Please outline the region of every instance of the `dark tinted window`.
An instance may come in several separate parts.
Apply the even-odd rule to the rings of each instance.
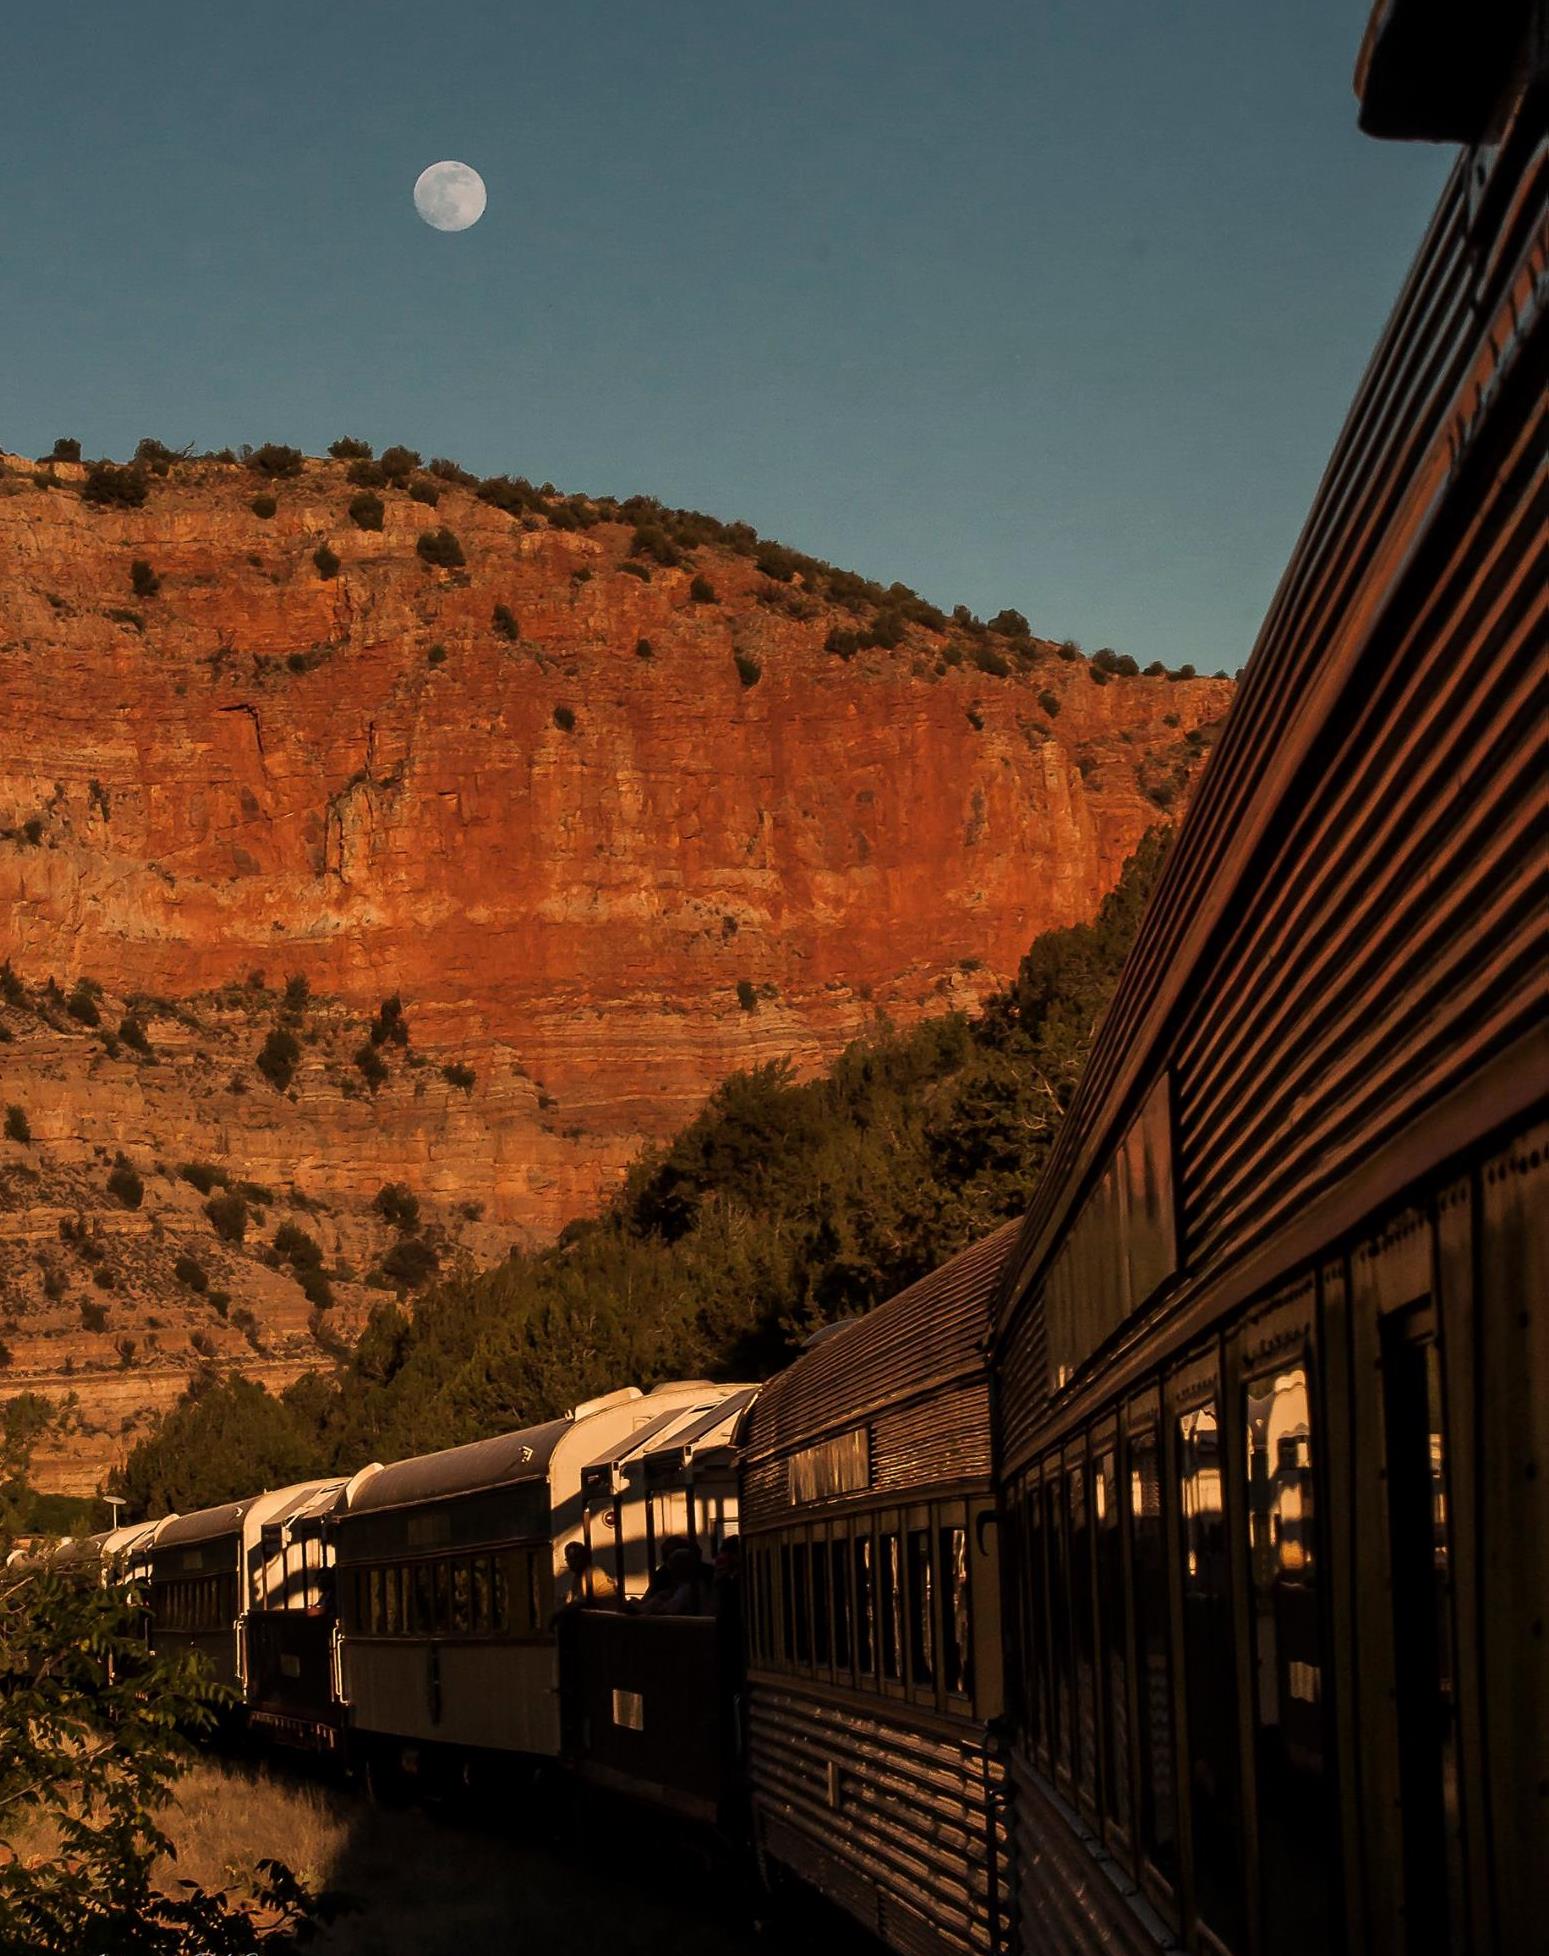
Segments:
[[[881,1670],[885,1679],[895,1681],[902,1677],[903,1609],[899,1538],[895,1532],[883,1532],[878,1539],[878,1608],[880,1623]]]
[[[470,1630],[471,1616],[469,1564],[465,1561],[459,1560],[452,1564],[452,1596],[451,1629],[454,1634],[465,1634]]]
[[[434,1626],[437,1634],[444,1634],[450,1629],[450,1569],[446,1561],[442,1560],[435,1563],[433,1580],[435,1613]]]
[[[794,1654],[795,1660],[804,1665],[811,1663],[809,1558],[806,1543],[793,1545],[792,1556],[794,1628],[795,1633]]]
[[[1237,1693],[1221,1431],[1214,1402],[1180,1415],[1176,1427],[1188,1754],[1185,1777],[1189,1787],[1195,1903],[1201,1918],[1229,1947],[1239,1946],[1244,1934],[1239,1822]]]
[[[844,1538],[837,1538],[831,1543],[833,1656],[836,1667],[848,1670],[851,1660],[851,1605],[847,1575],[848,1541]]]
[[[1170,1884],[1177,1884],[1177,1831],[1169,1620],[1169,1597],[1159,1445],[1154,1426],[1132,1434],[1128,1448],[1135,1644],[1140,1755],[1139,1820],[1142,1846],[1153,1867]]]
[[[482,1556],[474,1559],[472,1567],[472,1628],[476,1634],[488,1634],[492,1628],[491,1566],[489,1558]]]
[[[1026,1619],[1024,1634],[1023,1670],[1030,1734],[1036,1747],[1047,1752],[1050,1742],[1050,1679],[1048,1661],[1046,1560],[1041,1486],[1035,1481],[1025,1491],[1022,1508],[1024,1559],[1024,1588]]]
[[[813,1641],[815,1663],[825,1666],[830,1662],[829,1560],[827,1542],[820,1537],[811,1544],[811,1569],[813,1600]]]
[[[1250,1556],[1258,1815],[1264,1900],[1263,1947],[1269,1956],[1295,1956],[1304,1949],[1326,1949],[1332,1938],[1330,1878],[1335,1836],[1329,1822],[1333,1790],[1326,1775],[1323,1668],[1310,1399],[1306,1367],[1298,1362],[1252,1380],[1245,1389],[1246,1501]]]
[[[1447,1484],[1450,1465],[1440,1359],[1433,1309],[1425,1304],[1390,1318],[1384,1325],[1383,1384],[1395,1674],[1397,1696],[1406,1907],[1410,1920],[1427,1922],[1436,1948],[1465,1949],[1466,1901],[1462,1849],[1453,1620],[1451,1531]]]
[[[908,1537],[908,1566],[911,1681],[916,1685],[925,1686],[934,1683],[935,1673],[934,1605],[930,1530],[926,1529],[911,1530]]]
[[[413,1590],[413,1623],[417,1633],[428,1634],[433,1630],[435,1618],[434,1607],[434,1586],[432,1565],[427,1562],[419,1562],[413,1566],[412,1574]]]
[[[1054,1754],[1067,1771],[1074,1772],[1074,1736],[1069,1572],[1060,1478],[1056,1471],[1044,1482],[1044,1507],[1049,1583],[1049,1623],[1052,1729]]]
[[[1126,1626],[1120,1502],[1115,1448],[1110,1445],[1099,1454],[1094,1466],[1093,1493],[1100,1632],[1098,1688],[1103,1711],[1104,1749],[1102,1782],[1104,1810],[1110,1821],[1127,1832],[1130,1826],[1129,1741]]]
[[[941,1530],[939,1537],[939,1563],[941,1575],[943,1627],[942,1660],[944,1685],[949,1692],[968,1697],[972,1692],[972,1642],[967,1534],[965,1528],[953,1526]]]
[[[502,1555],[494,1559],[492,1571],[492,1608],[493,1626],[496,1632],[510,1632],[514,1627],[511,1621],[509,1591],[506,1561]]]
[[[864,1676],[875,1671],[875,1626],[876,1614],[873,1545],[870,1533],[857,1536],[854,1543],[855,1601],[855,1668]]]
[[[792,1569],[792,1552],[789,1544],[782,1544],[779,1551],[781,1616],[783,1638],[781,1655],[786,1663],[795,1661],[795,1639],[794,1593]]]
[[[1073,1748],[1077,1786],[1089,1800],[1096,1799],[1096,1662],[1092,1549],[1086,1464],[1082,1461],[1067,1469],[1066,1482],[1070,1569],[1070,1609],[1073,1662],[1073,1688],[1076,1725]]]

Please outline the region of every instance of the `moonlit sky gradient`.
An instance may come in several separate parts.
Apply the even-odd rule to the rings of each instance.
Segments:
[[[141,435],[206,447],[275,438],[318,450],[343,431],[456,457],[470,468],[700,507],[941,602],[1022,608],[1040,631],[1213,670],[1245,657],[1451,155],[1359,136],[1349,80],[1366,10],[1359,0],[952,0],[569,0],[468,0],[453,13],[395,0],[227,7],[196,0],[33,2],[7,10],[7,101],[0,123],[0,445],[37,453],[71,433],[92,453],[126,454]],[[489,184],[489,212],[465,234],[440,237],[416,217],[410,194],[419,170],[439,157],[466,158]]]

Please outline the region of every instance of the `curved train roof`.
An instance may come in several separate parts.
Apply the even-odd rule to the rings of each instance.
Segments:
[[[837,1424],[854,1425],[875,1410],[965,1374],[984,1371],[990,1309],[1004,1261],[1022,1227],[1020,1217],[1006,1223],[900,1293],[851,1322],[827,1329],[821,1339],[766,1385],[748,1413],[743,1448],[753,1458],[792,1447]]]
[[[572,1429],[572,1418],[561,1419],[384,1466],[349,1494],[347,1513],[352,1514],[397,1507],[544,1477],[557,1444]]]
[[[154,1543],[157,1549],[198,1543],[238,1532],[255,1497],[248,1497],[172,1518],[159,1532]]]

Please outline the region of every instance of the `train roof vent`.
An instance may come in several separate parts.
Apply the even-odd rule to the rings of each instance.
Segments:
[[[623,1405],[644,1396],[639,1388],[631,1386],[618,1389],[610,1393],[598,1396],[580,1403],[573,1409],[570,1418],[577,1421],[592,1415]]]

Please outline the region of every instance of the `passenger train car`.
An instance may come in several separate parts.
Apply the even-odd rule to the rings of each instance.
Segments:
[[[989,1732],[1002,1709],[1000,1594],[984,1333],[988,1308],[1015,1225],[1006,1226],[863,1318],[831,1327],[766,1387],[750,1412],[743,1438],[743,1517],[748,1626],[747,1753],[755,1843],[764,1861],[802,1877],[901,1950],[992,1949],[1003,1946],[1009,1907],[1002,1764]]]
[[[1146,919],[996,1299],[993,1340],[997,1454],[1007,1530],[1020,1949],[1404,1955],[1542,1948],[1549,1914],[1549,1522],[1549,1180],[1544,1003],[1543,355],[1548,271],[1543,10],[1391,4],[1375,13],[1359,77],[1367,128],[1467,144],[1369,369]]]
[[[1549,1046],[1544,1023],[1543,355],[1549,271],[1544,7],[1383,0],[1360,58],[1361,119],[1372,132],[1466,145],[1366,377],[1146,918],[1029,1212],[863,1318],[826,1329],[768,1385],[628,1387],[526,1431],[103,1535],[61,1552],[83,1570],[148,1579],[154,1637],[203,1649],[268,1736],[395,1768],[560,1772],[750,1843],[768,1877],[805,1881],[902,1955],[1515,1956],[1543,1946],[1549,1907]],[[691,1538],[719,1567],[674,1614],[635,1613],[672,1536]],[[567,1549],[585,1548],[616,1606],[561,1608]]]
[[[374,1756],[419,1770],[438,1761],[464,1766],[472,1754],[518,1753],[530,1758],[553,1758],[561,1745],[554,1624],[567,1547],[634,1510],[616,1500],[603,1512],[588,1511],[581,1486],[586,1469],[601,1461],[614,1464],[661,1427],[702,1420],[747,1390],[698,1382],[662,1384],[647,1394],[631,1386],[585,1403],[565,1418],[386,1467],[352,1488],[332,1527],[340,1595],[340,1690],[357,1744]],[[643,1513],[640,1530],[615,1526],[609,1547],[628,1592],[643,1592],[649,1571],[636,1544],[650,1541],[651,1516]],[[713,1527],[735,1521],[735,1498],[731,1494],[713,1511]]]

